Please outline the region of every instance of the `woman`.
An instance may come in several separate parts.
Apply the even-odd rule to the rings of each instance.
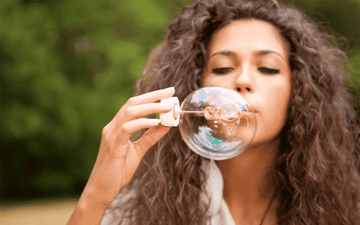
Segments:
[[[319,27],[296,8],[271,0],[199,0],[193,5],[186,6],[176,20],[171,24],[166,39],[152,53],[142,77],[137,84],[137,96],[129,99],[110,123],[104,127],[99,154],[93,170],[76,208],[68,224],[101,224],[121,224],[221,224],[308,224],[360,224],[360,130],[356,122],[356,112],[349,103],[350,96],[344,85],[345,80],[344,65],[347,55],[337,48],[333,37],[320,31]],[[231,159],[216,162],[201,157],[190,150],[183,141],[177,128],[162,127],[152,114],[166,112],[171,110],[155,102],[175,95],[182,101],[189,93],[204,86],[218,86],[234,90],[247,99],[256,111],[258,126],[255,137],[248,149],[238,156]],[[131,134],[145,128],[150,128],[135,142],[128,141]]]

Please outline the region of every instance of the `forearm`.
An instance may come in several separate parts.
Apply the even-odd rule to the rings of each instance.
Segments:
[[[69,220],[67,224],[68,225],[100,225],[105,212],[107,208],[107,205],[91,197],[91,194],[84,192],[81,196],[78,203]]]

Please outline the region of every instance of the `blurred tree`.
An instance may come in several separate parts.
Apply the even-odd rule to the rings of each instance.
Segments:
[[[1,194],[3,199],[46,196],[71,195],[80,193],[88,177],[96,157],[102,129],[112,118],[133,92],[133,86],[145,66],[148,54],[164,35],[164,25],[169,19],[157,4],[150,1],[90,1],[85,4],[81,1],[5,1],[1,6],[1,15],[4,22],[1,31],[2,80],[1,99],[2,108],[1,165]]]
[[[53,1],[47,0],[32,1],[26,0],[3,0],[0,5],[1,21],[0,39],[1,43],[1,134],[1,196],[3,200],[27,198],[80,195],[95,161],[100,141],[102,128],[108,123],[133,92],[133,86],[145,66],[148,54],[164,37],[167,28],[172,19],[178,14],[184,5],[194,3],[189,0],[86,1],[74,0]],[[359,48],[360,32],[358,19],[360,4],[354,1],[330,1],[326,4],[319,0],[294,1],[294,4],[303,9],[318,21],[323,21],[334,29],[338,37],[341,35],[348,39],[349,55],[355,70],[360,71],[360,53]],[[359,90],[360,80],[359,73],[354,72],[352,79],[359,85],[351,90],[357,98],[353,102],[360,102]]]

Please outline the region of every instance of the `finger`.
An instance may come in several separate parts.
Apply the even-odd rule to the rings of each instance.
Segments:
[[[114,143],[117,146],[123,145],[127,143],[127,142],[130,138],[131,134],[143,129],[144,129],[157,126],[160,124],[160,119],[154,119],[141,118],[134,120],[124,123],[120,128],[118,132],[117,130],[118,136]]]
[[[141,157],[143,157],[149,149],[163,137],[171,128],[172,127],[167,127],[159,125],[160,126],[153,127],[146,131],[140,139],[133,143],[135,148],[140,156]]]
[[[161,113],[165,113],[170,111],[174,108],[171,106],[166,106],[159,103],[147,103],[149,104],[145,104],[128,107],[125,111],[123,115],[124,115],[122,119],[131,120],[138,118],[147,116],[152,114]]]
[[[161,113],[165,113],[170,111],[174,108],[171,106],[167,106],[160,103],[148,103],[146,104],[138,105],[129,107],[123,110],[123,113],[118,113],[106,126],[110,129],[119,129],[121,128],[115,126],[121,126],[122,123],[139,118],[147,116],[153,114]]]
[[[137,105],[154,102],[160,101],[160,100],[168,98],[174,95],[175,91],[176,90],[172,87],[164,89],[153,91],[145,94],[133,97],[128,100],[126,104],[128,106],[132,106]]]

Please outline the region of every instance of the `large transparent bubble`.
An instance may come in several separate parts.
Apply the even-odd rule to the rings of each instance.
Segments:
[[[215,160],[225,160],[236,156],[243,152],[249,145],[255,136],[256,128],[256,119],[255,114],[246,100],[236,92],[231,90],[219,87],[204,87],[193,92],[185,98],[181,105],[180,122],[179,126],[182,137],[188,146],[195,152],[203,157]]]

